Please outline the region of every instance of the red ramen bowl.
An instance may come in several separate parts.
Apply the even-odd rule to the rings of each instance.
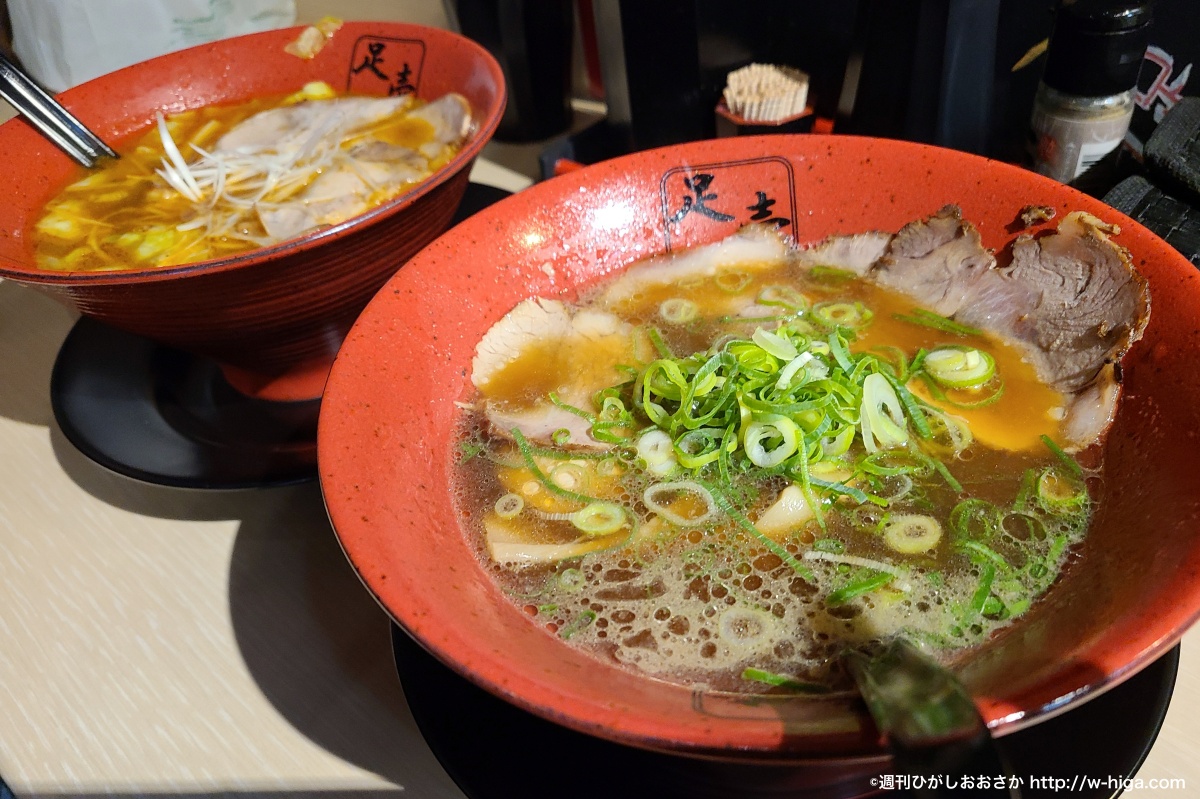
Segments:
[[[854,697],[768,698],[723,694],[665,684],[580,652],[536,624],[501,593],[468,542],[451,493],[458,402],[471,399],[471,358],[481,335],[520,300],[533,295],[570,300],[640,257],[724,238],[761,210],[782,221],[800,243],[877,228],[890,231],[956,202],[1002,261],[1022,207],[1040,203],[1064,213],[1082,209],[1121,226],[1120,242],[1151,285],[1152,317],[1144,337],[1124,359],[1124,403],[1101,449],[1106,485],[1092,530],[1059,581],[1030,611],[956,666],[994,734],[1004,735],[1064,710],[1118,684],[1173,647],[1200,611],[1200,474],[1194,465],[1200,418],[1200,375],[1192,361],[1200,346],[1200,275],[1184,258],[1143,227],[1087,195],[1010,165],[928,146],[868,138],[804,135],[727,139],[663,148],[597,164],[521,191],[451,229],[410,261],[367,306],[337,356],[324,397],[318,435],[318,464],[325,501],[341,544],[369,590],[400,625],[441,661],[484,688],[529,711],[577,730],[639,747],[688,755],[778,762],[880,757],[878,734]]]
[[[465,191],[471,164],[492,135],[502,115],[506,95],[500,67],[484,49],[464,37],[436,28],[385,22],[354,22],[343,25],[316,56],[307,60],[284,52],[302,29],[280,30],[228,39],[176,52],[108,74],[61,94],[60,101],[116,150],[154,124],[155,115],[293,92],[312,81],[326,81],[336,89],[372,96],[409,91],[429,101],[453,90],[465,96],[473,109],[474,131],[455,157],[421,185],[358,217],[279,244],[232,257],[181,266],[98,273],[41,271],[35,265],[31,231],[47,201],[83,172],[20,117],[0,126],[0,148],[7,166],[0,195],[0,276],[40,289],[81,313],[126,331],[217,362],[234,385],[246,393],[268,399],[294,400],[318,397],[338,345],[363,306],[401,265],[447,227]]]

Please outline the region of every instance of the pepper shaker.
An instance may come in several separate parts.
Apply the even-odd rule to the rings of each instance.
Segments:
[[[1147,45],[1153,10],[1149,0],[1063,0],[1058,8],[1047,51],[1046,67],[1034,99],[1031,127],[1033,142],[1033,168],[1039,173],[1068,184],[1122,144],[1133,113],[1135,84]]]

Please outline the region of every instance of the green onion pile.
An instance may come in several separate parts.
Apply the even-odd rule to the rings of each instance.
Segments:
[[[633,444],[651,474],[668,478],[675,469],[691,471],[718,492],[732,489],[738,475],[779,475],[798,486],[821,520],[822,497],[841,496],[886,507],[887,497],[851,487],[851,482],[878,484],[877,478],[933,470],[955,490],[962,490],[943,461],[962,452],[972,441],[967,424],[913,393],[907,386],[918,380],[944,396],[938,387],[972,391],[975,404],[997,400],[1003,386],[996,374],[994,358],[986,351],[954,345],[919,351],[910,359],[899,349],[854,353],[855,330],[870,323],[872,312],[860,303],[838,302],[797,309],[771,331],[760,326],[747,338],[730,338],[714,349],[677,358],[658,335],[651,335],[660,355],[624,383],[601,392],[596,401],[603,411],[592,420],[597,439]],[[782,290],[773,287],[762,294],[777,297]],[[828,475],[844,473],[843,479],[828,479]],[[852,447],[861,455],[849,459]]]

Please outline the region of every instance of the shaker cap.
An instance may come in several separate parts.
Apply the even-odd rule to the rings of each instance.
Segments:
[[[1063,0],[1058,4],[1052,33],[1049,41],[1043,83],[1064,93],[1087,97],[1100,97],[1127,91],[1134,88],[1149,39],[1153,10],[1151,0]]]

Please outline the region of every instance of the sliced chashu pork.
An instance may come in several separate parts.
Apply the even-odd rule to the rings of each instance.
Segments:
[[[276,204],[260,202],[256,206],[259,219],[269,236],[276,240],[286,240],[318,227],[339,224],[371,208],[375,197],[395,193],[396,187],[418,182],[429,174],[423,162],[415,164],[404,158],[374,160],[357,156],[351,147],[346,157],[323,171],[294,200]]]
[[[564,402],[595,413],[590,396],[599,390],[619,383],[626,377],[608,364],[634,362],[632,328],[613,314],[592,309],[573,312],[560,302],[538,298],[525,299],[489,330],[477,347],[471,379],[482,395],[483,409],[493,429],[503,433],[517,427],[529,439],[548,442],[556,429],[569,430],[571,444],[595,449],[609,446],[592,438],[588,420],[543,400],[529,407],[497,402],[488,387],[506,366],[531,347],[545,347],[548,342],[560,342],[552,358],[563,375],[562,383],[568,383],[567,375],[573,375],[571,395],[559,397]],[[608,284],[596,300],[601,307],[614,307],[642,293],[671,287],[680,281],[710,277],[729,267],[754,268],[777,263],[791,252],[786,242],[770,228],[751,226],[722,241],[647,260],[631,267],[619,278]],[[610,358],[597,358],[597,345],[608,350]]]
[[[971,225],[963,221],[956,209],[947,209],[925,220],[915,221],[904,226],[890,242],[884,254],[867,273],[867,277],[885,287],[910,296],[926,307],[944,316],[952,317],[962,309],[981,278],[995,267],[996,262],[991,252],[982,247],[978,231]]]
[[[805,267],[831,266],[863,276],[884,256],[893,238],[893,234],[881,232],[869,232],[857,234],[834,236],[800,251],[797,258]]]
[[[956,318],[969,325],[984,326],[1004,336],[1029,342],[1043,357],[1046,380],[1065,392],[1076,393],[1091,383],[1102,365],[1115,363],[1141,334],[1149,318],[1148,288],[1145,279],[1134,270],[1128,253],[1108,237],[1119,230],[1086,213],[1076,212],[1068,215],[1058,226],[1057,232],[1036,238],[1024,233],[1013,244],[1011,265],[988,276],[956,313]]]
[[[481,407],[494,431],[508,435],[515,428],[532,441],[550,444],[556,431],[568,430],[569,445],[591,449],[605,449],[611,446],[592,437],[590,421],[571,411],[540,397],[533,400],[503,397],[506,370],[522,357],[536,357],[540,362],[539,381],[557,390],[559,402],[593,414],[598,411],[591,399],[595,392],[621,382],[623,376],[612,364],[632,362],[632,327],[613,315],[592,310],[572,311],[556,299],[531,298],[523,301],[488,330],[478,345],[472,364],[472,381],[481,393]]]
[[[283,154],[300,155],[306,147],[311,147],[314,140],[333,132],[347,132],[362,129],[379,122],[411,105],[412,97],[407,95],[381,98],[348,97],[301,102],[262,111],[244,120],[218,139],[214,153],[249,153],[267,151]]]
[[[472,127],[472,121],[469,102],[460,94],[450,93],[411,112],[411,116],[424,120],[432,126],[434,131],[431,141],[421,146],[421,154],[433,161],[442,156],[446,147],[453,145],[467,137]]]
[[[1108,237],[1120,231],[1088,213],[1074,211],[1059,224],[1057,232],[1037,238],[1023,233],[1013,244],[1011,265],[988,276],[955,316],[963,323],[992,330],[1000,335],[1028,343],[1041,377],[1068,396],[1066,435],[1076,446],[1083,446],[1099,437],[1112,421],[1119,394],[1119,361],[1135,340],[1139,339],[1149,319],[1150,307],[1147,282],[1133,267],[1128,252]]]
[[[680,252],[649,258],[633,265],[617,279],[608,284],[597,298],[599,303],[612,307],[644,293],[673,286],[679,283],[713,277],[720,271],[736,267],[748,270],[761,269],[778,263],[791,253],[791,248],[772,226],[749,225],[731,236],[716,243],[688,248]]]
[[[265,157],[279,163],[306,163],[313,159],[326,158],[317,177],[285,202],[255,204],[259,219],[271,240],[285,240],[319,227],[341,223],[373,207],[380,196],[390,196],[430,175],[432,162],[436,162],[468,135],[472,124],[469,104],[463,96],[451,93],[408,113],[432,126],[432,136],[418,151],[372,137],[369,130],[413,105],[411,96],[371,98],[347,97],[297,103],[260,112],[240,123],[219,139],[212,153],[219,159]]]
[[[1149,318],[1149,297],[1145,280],[1135,271],[1127,251],[1108,238],[1117,229],[1082,211],[1069,214],[1054,233],[1038,237],[1023,233],[1013,244],[1013,260],[1007,267],[998,267],[993,255],[982,246],[977,230],[962,218],[958,207],[948,206],[929,218],[908,224],[895,235],[874,234],[866,241],[881,254],[869,267],[863,269],[863,235],[833,237],[799,253],[801,266],[825,265],[848,269],[901,293],[960,323],[992,332],[1024,348],[1041,378],[1065,395],[1068,402],[1064,430],[1070,448],[1081,449],[1100,437],[1112,420],[1119,392],[1119,359],[1141,335]],[[840,263],[833,258],[845,251],[855,256]]]

